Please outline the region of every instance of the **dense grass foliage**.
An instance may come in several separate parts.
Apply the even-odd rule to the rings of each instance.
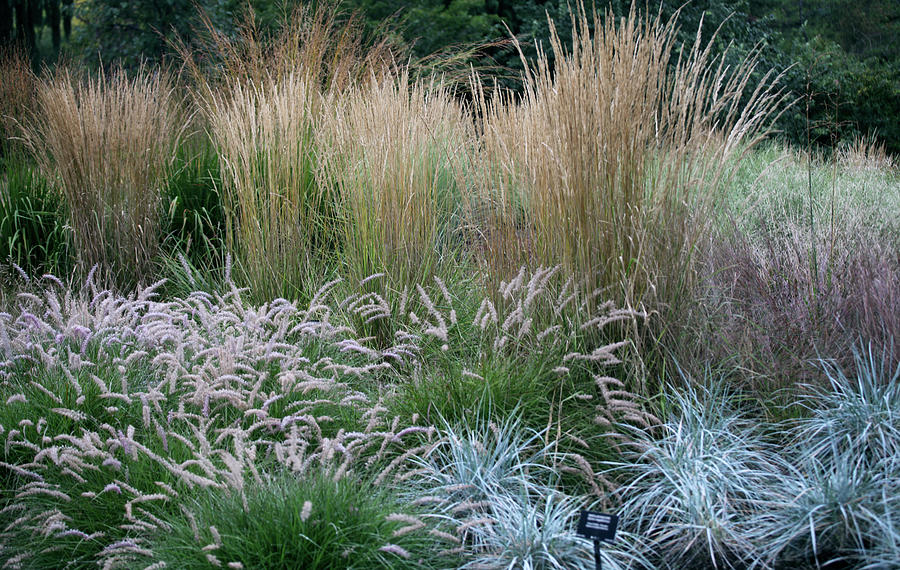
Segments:
[[[68,264],[67,240],[62,221],[59,200],[38,170],[26,162],[7,157],[0,159],[5,165],[4,193],[0,196],[0,255],[6,262],[5,269],[10,270],[14,267],[27,268],[33,272],[64,272]]]
[[[283,567],[287,558],[327,566],[351,553],[372,566],[591,567],[590,545],[572,534],[578,510],[591,504],[623,513],[621,539],[604,553],[613,568],[706,567],[779,567],[785,563],[811,565],[843,560],[865,568],[894,554],[896,517],[898,416],[897,370],[890,367],[891,355],[871,350],[859,356],[852,376],[832,362],[822,364],[831,388],[810,389],[801,401],[808,415],[766,425],[740,409],[742,400],[713,379],[709,388],[673,387],[656,407],[665,414],[661,420],[646,412],[646,402],[613,379],[598,376],[549,411],[545,425],[537,429],[524,425],[541,394],[519,393],[519,405],[505,413],[487,401],[475,402],[471,413],[447,421],[437,408],[410,415],[395,389],[448,370],[442,353],[473,366],[521,359],[520,348],[556,366],[561,389],[579,366],[600,372],[615,362],[622,343],[591,347],[587,338],[568,345],[564,313],[534,341],[513,326],[491,332],[489,315],[456,316],[452,301],[438,309],[433,299],[444,287],[420,288],[422,312],[392,313],[379,293],[334,298],[335,283],[326,284],[307,307],[281,299],[264,306],[247,306],[231,281],[226,292],[160,301],[151,287],[127,298],[86,283],[79,292],[50,277],[34,285],[40,293],[19,293],[16,312],[1,314],[0,425],[3,434],[2,557],[9,567],[38,568],[102,563],[112,567],[161,564]],[[355,331],[349,313],[381,317],[396,324],[395,342],[385,347]],[[590,318],[592,324],[636,318],[627,314]],[[309,541],[288,540],[299,533]]]
[[[186,298],[156,301],[155,285],[127,298],[88,282],[79,290],[70,290],[50,276],[37,285],[41,293],[20,293],[15,314],[2,314],[1,422],[5,443],[1,465],[6,482],[2,499],[4,559],[14,566],[41,567],[98,562],[114,566],[157,557],[153,545],[162,549],[164,559],[184,550],[168,540],[172,517],[215,517],[225,505],[248,512],[266,500],[265,485],[287,485],[315,504],[350,501],[359,484],[341,481],[359,478],[398,489],[423,476],[416,466],[419,457],[431,457],[445,436],[425,415],[393,413],[400,408],[383,397],[411,375],[426,375],[462,327],[451,305],[438,308],[426,288],[419,287],[422,318],[412,310],[393,315],[381,295],[370,293],[334,300],[335,282],[324,285],[305,308],[281,298],[264,306],[247,306],[231,280],[223,293],[194,292]],[[464,531],[439,517],[429,526],[402,510],[386,512],[378,506],[386,524],[372,521],[372,536],[359,544],[360,555],[418,560],[406,547],[432,551],[427,535],[446,541],[447,556],[455,556]],[[474,366],[509,354],[511,338],[529,339],[520,328],[493,329],[468,321],[464,328],[476,337],[454,349]],[[566,345],[562,318],[543,332],[545,358],[561,358],[559,376],[570,360],[597,369],[614,360],[619,343],[578,350],[570,344],[564,356],[555,348]],[[636,396],[620,391],[614,398],[599,391],[585,393],[584,408],[595,414],[635,413],[638,408]],[[350,327],[351,314],[391,320],[398,326],[391,345],[379,347]],[[576,474],[589,489],[599,465],[572,453],[553,459],[553,468]],[[521,440],[511,431],[501,436],[512,453],[525,453],[534,440]],[[304,525],[305,517],[298,521],[260,520],[258,541],[273,533],[268,524]],[[204,559],[208,543],[201,541],[178,559]],[[230,559],[254,565],[252,549],[236,547]],[[348,530],[320,536],[328,541],[365,540]],[[287,478],[322,478],[321,494]],[[316,524],[330,526],[336,519],[317,512]],[[560,528],[558,541],[577,543],[569,531]],[[361,525],[361,515],[350,513],[347,525]],[[427,537],[396,540],[414,530]],[[207,521],[221,530],[231,528],[223,521]],[[308,554],[314,561],[318,549],[310,542]],[[326,480],[342,486],[328,492]],[[197,514],[186,497],[196,497]],[[485,327],[486,339],[476,338]]]
[[[446,567],[454,558],[437,555],[443,548],[439,537],[415,531],[426,526],[420,518],[403,512],[408,508],[386,488],[372,489],[371,482],[348,477],[337,481],[326,475],[310,473],[301,479],[290,476],[254,487],[245,494],[202,493],[185,501],[181,516],[173,521],[171,531],[154,536],[152,548],[168,568],[210,568],[210,567],[291,569],[299,567],[314,569],[348,568],[413,568]],[[210,542],[200,550],[199,542]]]
[[[746,369],[744,376],[757,388],[785,388],[805,379],[821,379],[821,372],[809,363],[823,357],[839,360],[844,367],[853,368],[852,347],[861,341],[883,347],[890,346],[900,332],[897,309],[900,278],[900,180],[896,170],[873,167],[881,157],[861,154],[828,161],[776,146],[769,146],[744,160],[734,185],[726,196],[727,204],[720,212],[720,225],[706,243],[704,292],[696,294],[705,307],[682,314],[695,330],[690,336],[709,339],[678,356],[682,363],[732,360],[732,364]]]
[[[499,244],[520,261],[535,256],[542,264],[564,263],[567,267],[632,304],[649,301],[651,293],[665,304],[675,301],[690,287],[695,244],[705,234],[734,154],[755,143],[783,99],[768,75],[757,85],[747,83],[757,62],[752,56],[734,70],[722,66],[727,55],[713,56],[712,45],[695,44],[691,52],[677,53],[675,20],[666,23],[636,14],[634,5],[630,16],[620,22],[610,15],[578,13],[571,46],[563,45],[553,26],[550,32],[554,66],[543,52],[534,64],[526,64],[524,100],[518,105],[503,96],[484,103],[485,146],[501,173],[488,188],[500,187],[500,205],[496,213],[499,227],[516,227],[519,206],[524,214],[524,226]]]
[[[467,86],[406,62],[388,38],[367,37],[358,23],[320,7],[298,9],[275,34],[263,33],[251,22],[226,35],[209,20],[202,43],[180,46],[184,73],[62,70],[34,76],[14,58],[1,61],[5,143],[0,172],[0,565],[9,568],[407,567],[592,568],[592,544],[573,533],[578,511],[587,507],[621,514],[620,536],[603,550],[604,567],[619,569],[698,568],[892,568],[900,558],[900,376],[900,225],[900,175],[893,159],[871,140],[860,140],[826,157],[761,142],[785,105],[778,82],[757,60],[714,55],[709,38],[681,50],[678,24],[633,11],[620,21],[576,8],[571,44],[555,32],[547,51],[523,62],[524,93],[517,98],[474,71]]]
[[[330,224],[328,192],[317,181],[318,153],[316,134],[321,112],[318,94],[308,78],[292,76],[281,80],[266,80],[262,85],[237,83],[231,93],[214,103],[210,115],[210,131],[219,153],[223,182],[222,204],[226,215],[226,240],[229,250],[237,260],[242,279],[258,293],[270,297],[281,295],[298,296],[297,285],[306,284],[306,269],[318,260],[318,249],[326,246]]]
[[[63,197],[77,261],[84,267],[96,266],[118,286],[127,288],[146,280],[151,271],[151,262],[160,244],[160,198],[185,124],[171,81],[164,72],[143,70],[130,79],[122,72],[109,72],[84,82],[75,77],[73,72],[63,69],[53,77],[40,79],[37,84],[36,103],[38,110],[28,122],[23,133],[45,177],[53,182]]]

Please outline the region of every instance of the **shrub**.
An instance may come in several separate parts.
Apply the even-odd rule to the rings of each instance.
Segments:
[[[67,47],[87,65],[94,68],[113,61],[129,70],[134,70],[145,64],[163,65],[173,59],[171,44],[182,38],[193,38],[203,18],[215,19],[218,25],[231,32],[231,12],[241,6],[230,2],[170,0],[162,11],[154,1],[142,0],[125,2],[121,0],[87,0],[64,8],[77,18],[71,43]]]

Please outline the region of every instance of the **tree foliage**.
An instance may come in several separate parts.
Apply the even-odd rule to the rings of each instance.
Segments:
[[[172,53],[170,42],[176,39],[190,38],[199,26],[201,11],[209,16],[218,27],[229,27],[233,19],[235,3],[228,0],[85,0],[77,4],[76,15],[82,23],[74,39],[74,48],[91,67],[101,64],[116,64],[128,69],[133,69],[144,63],[163,63]]]
[[[31,55],[33,59],[38,57],[38,38],[46,29],[50,32],[53,54],[59,53],[64,35],[68,40],[71,30],[73,11],[73,0],[0,0],[0,47],[7,48],[14,45]]]
[[[717,50],[730,46],[730,63],[736,63],[752,49],[761,48],[759,74],[773,69],[785,73],[784,81],[798,103],[784,114],[778,126],[790,141],[806,146],[807,142],[831,147],[857,135],[876,135],[891,153],[900,154],[900,3],[895,0],[718,0],[634,0],[649,18],[660,13],[664,19],[679,11],[680,40],[686,44],[715,37]],[[48,29],[55,54],[71,31],[73,14],[77,20],[71,44],[74,52],[92,65],[117,63],[132,68],[143,62],[163,62],[171,54],[170,42],[176,37],[190,45],[200,25],[201,9],[218,30],[230,33],[249,8],[262,28],[273,28],[298,0],[84,0],[75,5],[72,0],[0,0],[0,45],[19,43],[33,55]],[[508,40],[515,36],[525,57],[531,59],[549,46],[548,16],[554,20],[563,43],[571,37],[569,9],[575,5],[566,0],[416,0],[318,0],[337,2],[341,10],[361,15],[369,31],[386,30],[408,46],[415,57],[428,58],[436,54],[491,71],[501,85],[516,89],[522,69],[519,53]],[[600,11],[620,18],[631,8],[631,0],[611,0],[595,3]]]

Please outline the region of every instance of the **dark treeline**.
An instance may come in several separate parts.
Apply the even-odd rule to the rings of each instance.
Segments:
[[[74,7],[73,0],[1,0],[0,5],[0,46],[16,45],[23,49],[34,59],[38,59],[41,55],[37,42],[38,35],[46,30],[50,36],[51,55],[59,54],[64,36],[67,41],[71,34]]]
[[[762,49],[759,73],[785,71],[784,81],[798,102],[782,116],[779,126],[787,140],[804,147],[811,144],[831,149],[858,136],[876,136],[892,154],[900,154],[900,2],[893,0],[695,0],[686,4],[681,0],[649,0],[637,6],[651,14],[661,10],[664,19],[680,9],[681,40],[692,43],[702,22],[704,42],[717,30],[716,49],[731,45],[730,57],[736,61],[758,45]],[[131,68],[142,62],[159,63],[172,55],[170,41],[177,37],[190,44],[201,27],[198,9],[204,12],[215,27],[231,35],[250,7],[260,28],[275,28],[289,8],[270,0],[85,0],[74,5],[72,0],[0,0],[0,45],[17,45],[31,55],[36,69],[64,54],[91,67],[114,62]],[[346,13],[357,13],[371,32],[390,32],[414,57],[467,55],[464,68],[470,64],[494,74],[500,84],[515,89],[522,66],[516,49],[501,41],[517,36],[528,58],[549,45],[548,15],[561,25],[559,32],[564,42],[569,36],[569,2],[562,0],[422,0],[414,2],[395,0],[346,0],[340,4]],[[618,16],[628,13],[630,0],[614,0],[594,5]],[[478,45],[487,45],[478,51],[468,49]]]

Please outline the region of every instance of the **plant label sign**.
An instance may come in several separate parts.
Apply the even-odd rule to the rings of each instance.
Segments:
[[[613,541],[614,539],[619,517],[615,515],[582,510],[580,516],[576,531],[577,534],[585,538],[592,539],[596,541]]]

